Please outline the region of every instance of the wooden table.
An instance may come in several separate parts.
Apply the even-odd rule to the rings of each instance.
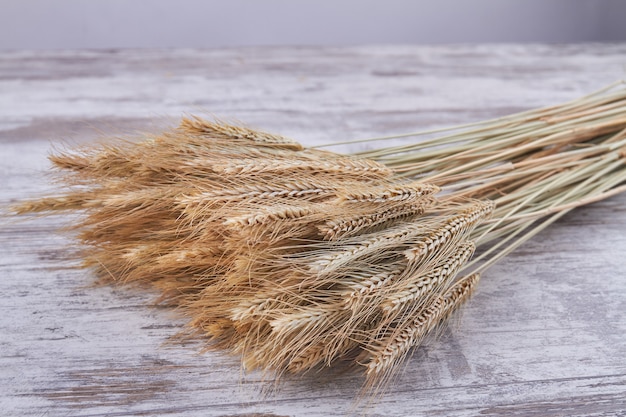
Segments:
[[[103,134],[121,135],[138,130],[154,131],[174,122],[183,113],[210,113],[295,138],[308,145],[474,121],[571,99],[625,76],[626,44],[609,45],[591,44],[563,46],[529,45],[427,46],[372,46],[341,48],[262,48],[209,50],[6,52],[0,54],[0,198],[1,204],[52,190],[45,175],[47,153],[62,140],[71,143],[90,141]],[[91,272],[74,267],[71,239],[55,231],[72,218],[52,217],[28,221],[0,220],[0,414],[4,416],[97,416],[150,415],[201,416],[319,416],[348,414],[363,378],[350,374],[314,376],[283,382],[274,392],[272,382],[241,371],[237,358],[214,353],[201,354],[199,345],[166,344],[184,323],[170,311],[150,305],[154,296],[119,288],[91,288]],[[368,410],[372,416],[464,416],[487,415],[551,416],[626,416],[626,194],[574,211],[486,273],[473,300],[439,338],[417,351],[386,396]]]

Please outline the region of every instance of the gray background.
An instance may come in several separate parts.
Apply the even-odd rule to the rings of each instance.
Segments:
[[[33,49],[205,47],[211,48],[256,45],[345,45],[375,43],[567,42],[626,41],[626,0],[396,0],[374,1],[344,0],[232,0],[226,1],[168,0],[0,0],[0,50]]]

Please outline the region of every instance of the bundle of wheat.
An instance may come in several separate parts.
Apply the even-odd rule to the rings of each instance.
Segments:
[[[305,147],[290,139],[250,129],[205,121],[198,118],[183,119],[179,127],[139,142],[117,142],[64,152],[50,157],[68,188],[62,195],[22,203],[15,209],[19,214],[65,210],[84,212],[84,218],[73,227],[84,246],[84,263],[106,282],[146,284],[161,291],[161,301],[178,307],[190,318],[190,327],[209,339],[210,345],[240,354],[246,369],[259,368],[277,374],[298,373],[339,363],[365,367],[367,389],[376,389],[387,382],[412,347],[416,346],[468,298],[484,269],[575,206],[599,200],[625,189],[626,92],[611,87],[576,101],[470,126],[460,132],[406,146],[384,148],[353,157]],[[477,245],[483,247],[481,256],[469,263]],[[541,223],[536,220],[552,215]]]

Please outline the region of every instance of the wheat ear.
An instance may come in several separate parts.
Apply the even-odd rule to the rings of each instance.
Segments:
[[[473,255],[476,245],[472,242],[462,242],[454,252],[440,264],[435,267],[424,274],[413,279],[406,280],[402,282],[402,286],[389,293],[388,297],[380,305],[386,316],[397,312],[405,308],[407,304],[419,303],[424,297],[428,297],[431,292],[455,277],[457,273]]]
[[[371,351],[371,356],[367,365],[367,377],[368,381],[366,385],[372,387],[388,378],[399,362],[403,361],[410,349],[420,344],[426,335],[461,305],[473,292],[480,278],[479,274],[473,274],[460,279],[443,294],[434,298],[432,302],[428,305],[416,316],[407,318],[397,326],[387,338],[378,342]]]
[[[249,141],[256,146],[260,146],[275,147],[298,151],[303,149],[301,144],[291,139],[278,135],[251,129],[244,127],[208,121],[197,117],[191,118],[183,118],[180,124],[179,129],[190,134],[201,135],[211,138],[223,139],[232,141],[239,140]]]
[[[428,207],[434,205],[436,199],[428,197],[424,197],[416,201],[403,202],[399,204],[393,204],[389,207],[381,206],[377,205],[361,207],[355,209],[356,213],[337,217],[327,221],[322,225],[318,226],[318,230],[323,236],[324,240],[335,241],[348,237],[358,235],[370,231],[375,228],[393,223],[399,220],[416,217],[423,214]],[[365,209],[369,211],[364,213]]]
[[[421,241],[416,243],[415,247],[404,252],[405,255],[410,262],[420,263],[426,258],[437,251],[437,249],[450,243],[456,238],[465,234],[477,225],[481,221],[487,218],[493,212],[495,205],[492,201],[488,200],[474,202],[471,206],[460,213],[447,220],[443,226],[436,231],[432,233]]]

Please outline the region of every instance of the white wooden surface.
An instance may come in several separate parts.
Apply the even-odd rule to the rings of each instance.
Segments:
[[[625,76],[626,44],[604,45],[591,44],[564,46],[380,46],[345,48],[270,48],[218,50],[13,52],[0,54],[0,204],[52,190],[46,179],[46,153],[59,139],[73,144],[92,140],[101,135],[160,129],[184,113],[208,112],[315,144],[473,121],[574,98]],[[171,311],[151,306],[152,296],[121,288],[90,288],[91,273],[74,267],[72,241],[55,230],[72,218],[56,217],[28,220],[0,219],[0,408],[2,416],[110,416],[133,415],[214,416],[316,416],[349,414],[362,380],[359,375],[316,375],[283,382],[275,391],[272,382],[241,372],[237,359],[215,353],[200,354],[198,345],[166,344],[184,323]],[[543,416],[625,416],[626,408],[626,194],[575,211],[489,271],[460,320],[416,352],[388,394],[367,411],[374,416],[463,416],[486,415]]]

